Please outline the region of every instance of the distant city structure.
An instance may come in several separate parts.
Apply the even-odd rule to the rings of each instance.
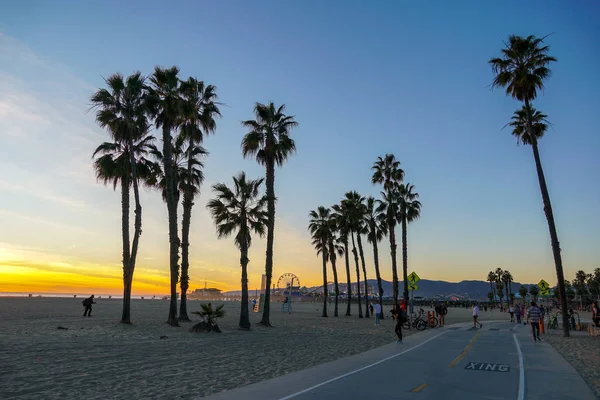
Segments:
[[[208,288],[205,280],[205,287],[203,288],[197,289],[190,293],[190,297],[192,298],[209,299],[213,299],[220,298],[221,296],[222,290],[215,288]]]

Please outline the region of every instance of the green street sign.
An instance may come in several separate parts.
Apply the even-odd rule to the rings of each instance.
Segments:
[[[412,272],[408,277],[408,281],[413,285],[417,283],[420,279],[420,277],[414,272]]]
[[[408,289],[414,291],[418,290],[418,286],[413,284],[409,284],[408,287]]]
[[[538,287],[543,291],[547,290],[549,288],[549,284],[544,280],[543,279],[538,283]]]

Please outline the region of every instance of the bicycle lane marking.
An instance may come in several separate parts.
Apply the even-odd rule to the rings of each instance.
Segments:
[[[481,333],[481,331],[478,331],[473,337],[461,354],[448,365],[448,368],[452,368],[462,360],[467,354],[469,350],[472,346]]]
[[[443,335],[449,331],[445,331],[424,341],[408,349],[368,365],[333,378],[312,386],[308,388],[289,395],[284,397],[279,398],[279,400],[287,400],[308,392],[328,384],[349,376],[373,367],[382,363],[390,360],[407,353],[418,348]]]

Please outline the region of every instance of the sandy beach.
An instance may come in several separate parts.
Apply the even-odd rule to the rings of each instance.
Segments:
[[[374,325],[374,319],[358,319],[355,305],[352,317],[343,317],[345,306],[340,309],[342,317],[334,318],[332,308],[329,318],[320,318],[322,303],[294,304],[293,314],[282,313],[276,303],[272,314],[273,329],[254,326],[251,332],[238,331],[239,303],[225,303],[226,316],[220,322],[222,334],[194,334],[187,331],[193,323],[182,323],[181,329],[166,325],[168,302],[161,300],[132,300],[133,326],[118,323],[121,306],[121,300],[100,299],[94,306],[91,318],[84,318],[81,299],[45,298],[0,298],[0,399],[46,399],[85,398],[89,399],[126,398],[178,399],[195,398],[267,379],[368,350],[395,341],[392,318],[386,318],[379,327]],[[450,308],[446,324],[470,321],[471,310]],[[482,320],[503,318],[499,313],[482,313]],[[190,301],[190,310],[198,310],[200,301]],[[250,313],[253,324],[259,321],[261,314]],[[405,335],[415,334],[415,330],[405,331]]]

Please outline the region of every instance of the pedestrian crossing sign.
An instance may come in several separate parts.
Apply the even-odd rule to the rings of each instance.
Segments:
[[[414,272],[412,272],[408,277],[408,281],[413,285],[417,283],[420,279],[420,277]]]
[[[414,291],[418,290],[418,286],[413,284],[409,284],[408,287],[408,289]]]
[[[545,291],[549,288],[549,284],[544,280],[543,279],[538,283],[538,287],[542,290],[540,291]]]

